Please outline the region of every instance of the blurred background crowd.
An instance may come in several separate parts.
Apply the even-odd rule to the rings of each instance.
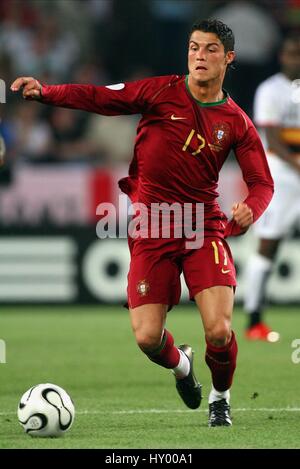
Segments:
[[[75,302],[124,300],[129,257],[126,240],[99,240],[95,234],[97,204],[111,202],[117,209],[119,198],[118,179],[126,175],[131,158],[139,116],[105,117],[93,114],[43,105],[23,99],[9,90],[10,83],[18,76],[33,76],[42,82],[50,84],[75,83],[106,85],[157,75],[187,73],[187,56],[188,34],[192,23],[198,19],[217,18],[231,26],[235,34],[237,59],[234,70],[229,70],[224,86],[230,94],[251,117],[255,90],[260,82],[280,69],[277,59],[282,38],[290,31],[300,31],[300,0],[18,0],[0,0],[0,78],[6,85],[6,103],[0,103],[0,132],[6,144],[5,164],[0,171],[0,302]],[[300,302],[299,279],[300,254],[298,240],[292,239],[283,247],[281,260],[270,288],[272,300],[280,302]],[[232,156],[221,172],[219,202],[224,212],[230,217],[232,201],[242,200],[244,193],[239,167]],[[252,238],[245,236],[230,242],[235,256],[239,285],[236,298],[241,300],[246,285],[243,268],[254,245]]]
[[[300,30],[300,0],[234,0],[230,1],[212,0],[0,0],[0,75],[8,86],[15,77],[22,75],[33,76],[46,83],[81,83],[106,84],[157,75],[174,73],[183,74],[187,71],[186,59],[188,30],[195,19],[213,17],[219,18],[232,27],[236,37],[236,69],[230,72],[225,84],[226,88],[237,102],[251,117],[254,91],[259,83],[277,70],[277,53],[281,38],[290,30]],[[111,118],[25,103],[7,91],[7,105],[1,105],[1,131],[6,143],[8,164],[12,165],[16,160],[30,163],[73,162],[110,166],[131,160],[132,146],[138,116]],[[112,138],[117,133],[120,138]]]

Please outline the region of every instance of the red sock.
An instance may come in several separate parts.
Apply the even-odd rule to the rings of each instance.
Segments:
[[[236,341],[234,332],[232,330],[232,336],[230,342],[226,345],[222,347],[217,347],[211,344],[206,340],[207,345],[205,357],[206,362],[211,371],[213,385],[216,390],[222,392],[229,389],[231,387],[233,376],[236,366],[236,361],[238,349]]]
[[[166,368],[174,368],[178,365],[180,358],[180,353],[178,349],[174,345],[174,341],[173,337],[170,332],[165,329],[161,344],[159,348],[150,353],[146,353],[146,354],[150,360]]]

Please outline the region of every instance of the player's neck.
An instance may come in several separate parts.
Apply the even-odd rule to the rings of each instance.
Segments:
[[[215,82],[195,82],[191,76],[189,75],[188,79],[188,83],[190,92],[195,99],[201,102],[205,103],[216,102],[220,101],[224,99],[224,94],[222,90],[222,84],[219,79]]]

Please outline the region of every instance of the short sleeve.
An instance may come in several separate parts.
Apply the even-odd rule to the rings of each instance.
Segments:
[[[281,116],[282,114],[279,96],[275,91],[274,88],[267,83],[263,83],[263,84],[259,86],[255,94],[254,103],[254,121],[256,125],[260,127],[271,126],[276,126],[280,125],[282,118]]]

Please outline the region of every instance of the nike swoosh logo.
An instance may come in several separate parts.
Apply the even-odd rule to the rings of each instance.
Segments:
[[[224,274],[226,274],[232,271],[229,269],[230,270],[225,270],[222,268],[221,272]]]
[[[171,114],[171,120],[184,120],[188,118],[184,117],[177,117],[173,114],[172,116]]]

